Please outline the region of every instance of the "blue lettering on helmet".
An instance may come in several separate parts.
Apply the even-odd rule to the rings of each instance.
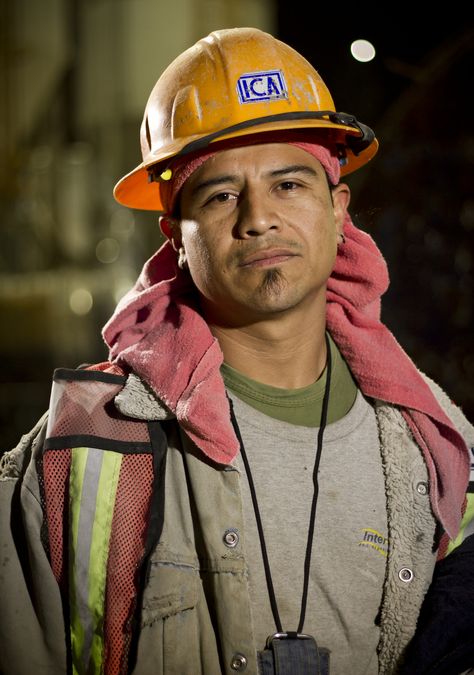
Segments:
[[[265,83],[262,77],[254,78],[250,81],[250,88],[252,95],[260,100],[265,96],[265,88],[264,90]]]
[[[288,99],[288,92],[282,71],[277,70],[271,71],[263,71],[251,73],[247,73],[240,76],[237,83],[237,91],[240,103],[247,103],[285,99]]]

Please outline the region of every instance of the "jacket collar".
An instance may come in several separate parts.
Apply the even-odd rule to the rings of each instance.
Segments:
[[[127,380],[123,388],[115,398],[115,406],[124,415],[137,419],[151,421],[162,421],[176,418],[176,416],[166,405],[153,391],[150,386],[143,381],[135,374],[133,373],[128,375]]]

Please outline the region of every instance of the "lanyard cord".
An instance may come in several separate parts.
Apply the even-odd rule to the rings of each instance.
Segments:
[[[304,566],[304,578],[300,616],[297,633],[302,633],[306,611],[310,569],[317,501],[319,492],[318,473],[322,449],[323,434],[326,426],[329,399],[332,362],[329,341],[326,333],[325,337],[327,353],[327,366],[326,383],[322,407],[320,424],[317,441],[317,449],[313,473],[313,481],[314,489],[311,510]],[[233,408],[232,402],[229,398],[231,419],[235,432],[240,444],[241,453],[249,484],[260,542],[267,586],[271,608],[276,627],[278,633],[282,633],[283,631],[275,595],[261,518],[257,500],[255,487],[243,441]]]

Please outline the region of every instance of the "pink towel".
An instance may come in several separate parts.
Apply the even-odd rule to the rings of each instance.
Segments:
[[[219,369],[224,359],[218,341],[212,336],[206,323],[195,309],[197,297],[189,276],[176,266],[176,253],[168,241],[145,265],[136,284],[120,302],[114,314],[104,328],[103,336],[110,349],[110,359],[132,370],[151,387],[158,396],[175,415],[186,433],[207,456],[220,463],[230,463],[238,453],[239,445],[230,422],[229,409],[223,381]]]
[[[145,265],[135,286],[121,301],[103,331],[104,338],[110,349],[110,359],[133,371],[146,382],[173,413],[186,433],[208,457],[217,462],[227,464],[233,460],[240,448],[230,422],[229,407],[219,369],[223,360],[221,348],[196,310],[197,296],[189,277],[176,266],[176,252],[167,241]],[[431,499],[434,512],[451,537],[457,533],[462,512],[469,471],[469,456],[465,443],[437,402],[429,387],[391,333],[380,321],[380,298],[387,288],[389,282],[385,260],[369,235],[357,229],[348,216],[345,226],[346,243],[340,246],[335,266],[328,283],[327,325],[364,394],[399,406],[423,453],[429,470]]]
[[[380,319],[380,297],[388,289],[389,279],[385,260],[370,236],[354,226],[349,216],[344,224],[345,244],[339,247],[336,263],[327,286],[327,326],[364,394],[400,406],[403,415],[423,453],[429,471],[431,500],[433,511],[451,537],[456,535],[459,527],[469,475],[469,452],[464,441],[438,403],[431,390],[409,357]]]

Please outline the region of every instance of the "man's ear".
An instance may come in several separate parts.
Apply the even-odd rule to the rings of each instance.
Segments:
[[[178,220],[167,215],[164,215],[159,218],[159,225],[161,230],[164,235],[171,243],[174,248],[177,252],[181,245],[181,232]]]
[[[333,204],[334,216],[338,235],[343,234],[344,223],[350,201],[351,194],[350,193],[350,189],[348,185],[344,183],[339,183],[337,186],[333,187],[331,191]]]

